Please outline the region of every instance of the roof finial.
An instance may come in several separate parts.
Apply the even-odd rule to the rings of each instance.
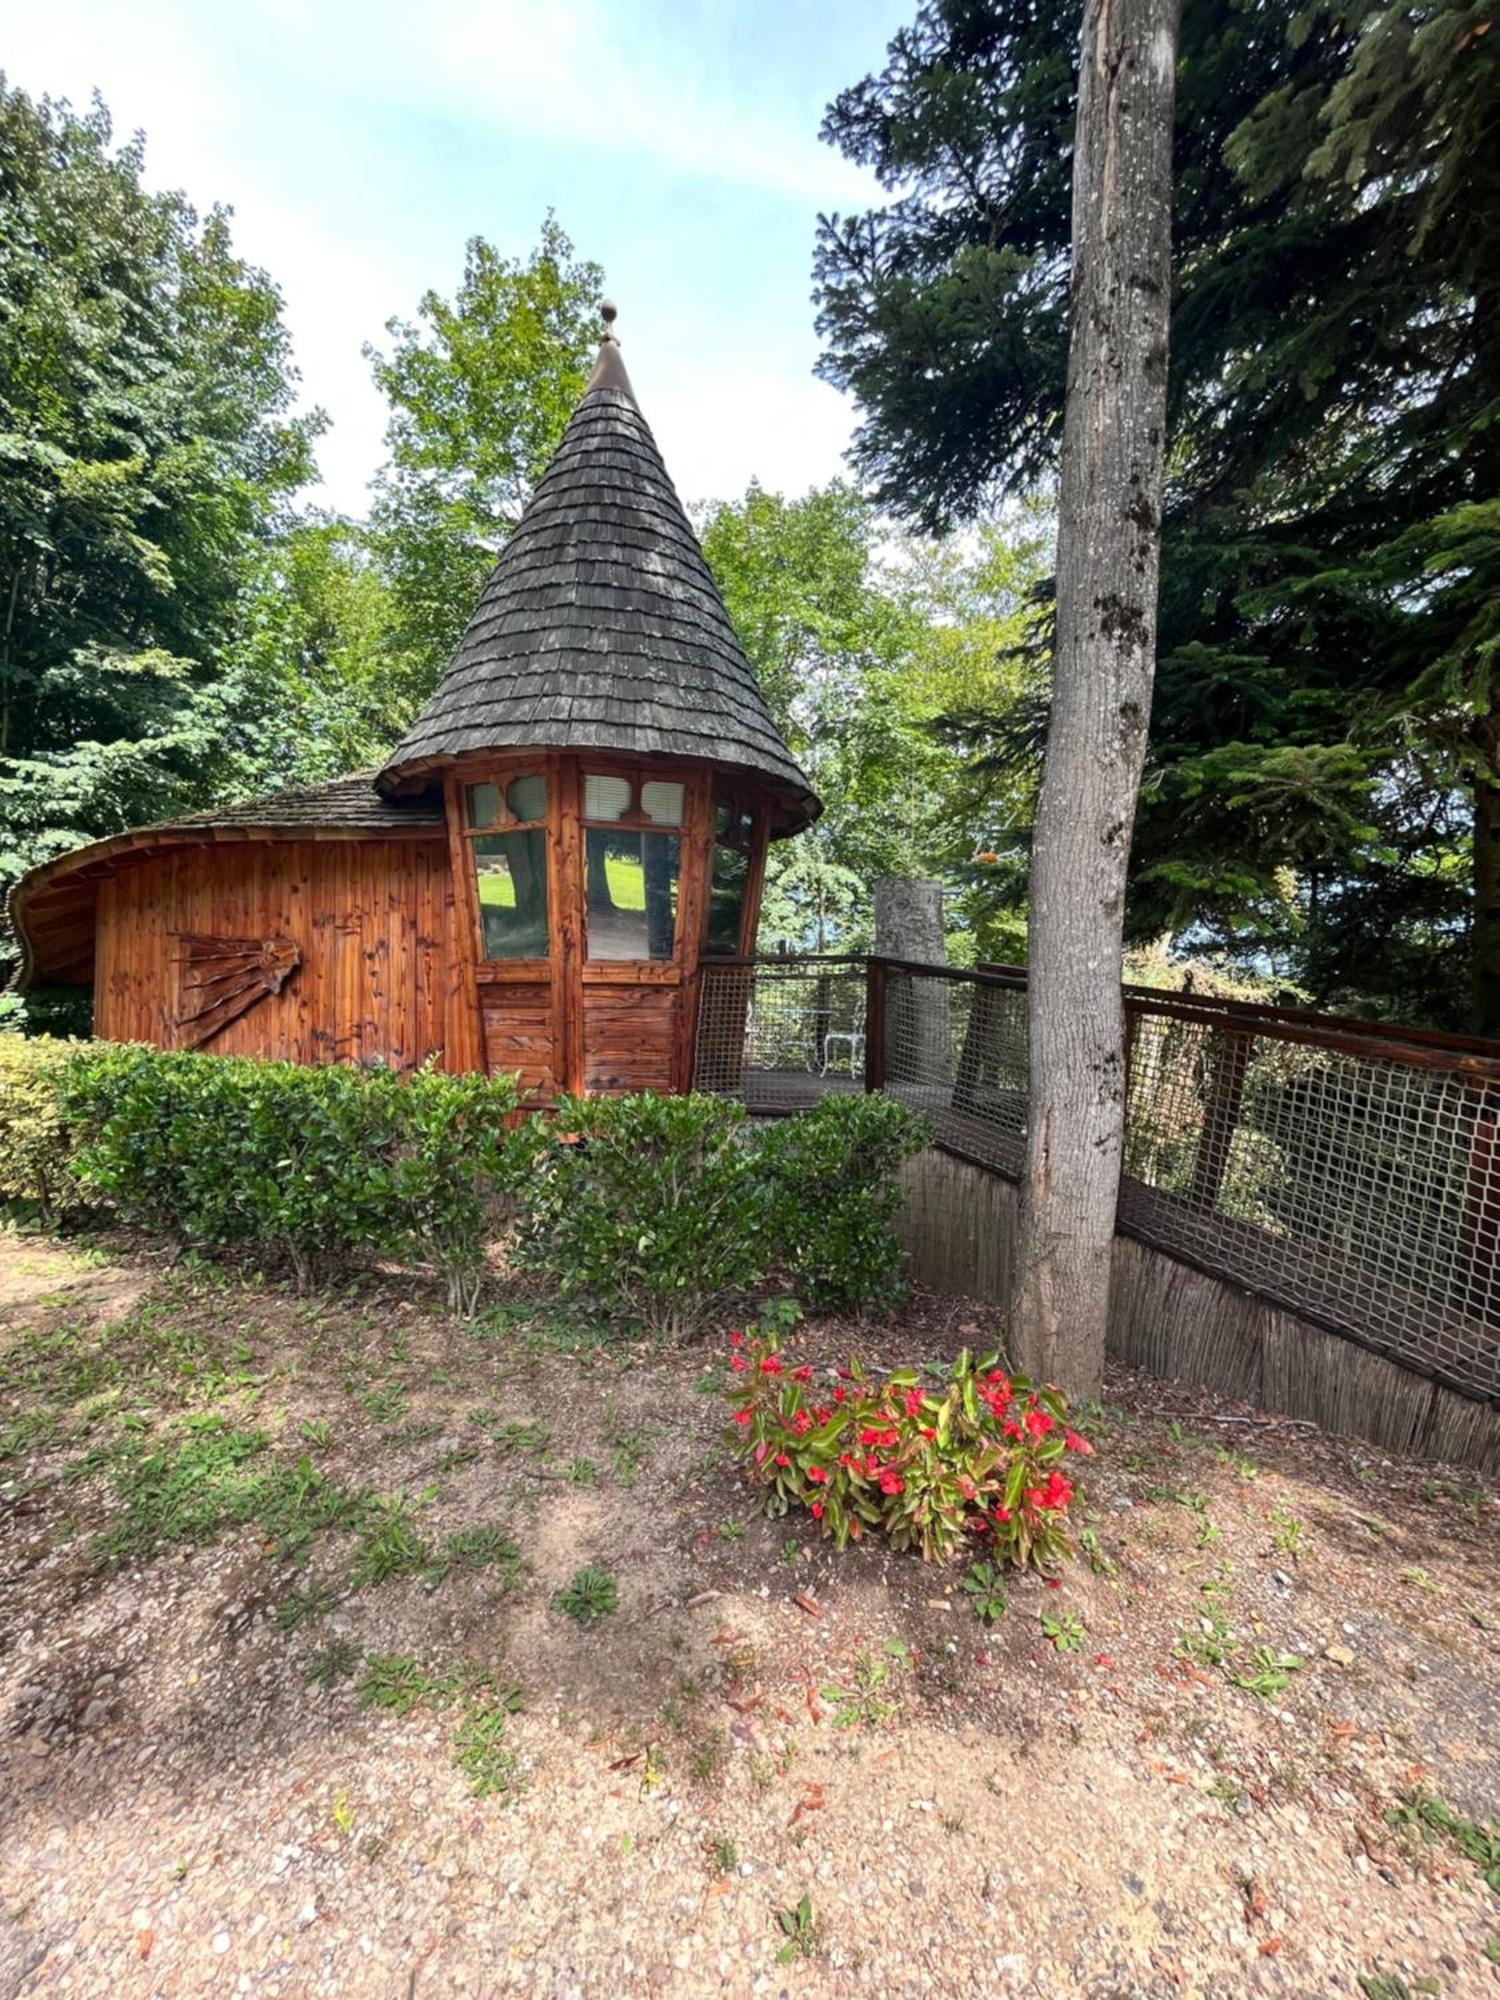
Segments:
[[[585,391],[609,387],[635,399],[620,351],[620,343],[612,327],[618,311],[612,300],[605,299],[600,302],[599,309],[603,325],[603,333],[597,357]]]
[[[600,305],[600,312],[604,325],[603,341],[618,346],[619,341],[613,330],[613,324],[617,316],[617,307],[610,299],[604,299]]]

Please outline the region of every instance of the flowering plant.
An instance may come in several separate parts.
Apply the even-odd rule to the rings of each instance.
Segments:
[[[1092,1446],[1069,1423],[1061,1393],[1007,1373],[994,1353],[975,1358],[964,1349],[938,1386],[926,1387],[914,1369],[872,1379],[857,1359],[819,1380],[811,1364],[797,1365],[781,1351],[778,1332],[763,1329],[730,1334],[730,1441],[775,1515],[804,1504],[841,1549],[869,1529],[884,1532],[896,1548],[917,1547],[925,1560],[942,1562],[977,1542],[1002,1562],[1048,1568],[1071,1552],[1066,1519],[1076,1490],[1067,1468],[1073,1456],[1092,1456]]]

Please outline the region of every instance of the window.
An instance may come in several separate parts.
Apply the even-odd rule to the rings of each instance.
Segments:
[[[652,780],[640,782],[615,774],[584,773],[584,844],[587,957],[593,961],[667,961],[674,956],[680,876],[680,835],[657,829],[681,827],[687,791],[683,783]]]
[[[720,797],[715,803],[715,842],[712,854],[704,949],[709,955],[728,956],[738,955],[755,833],[755,814],[729,797]]]
[[[549,951],[547,883],[546,780],[542,774],[524,774],[502,784],[482,783],[466,787],[466,810],[478,898],[483,956],[488,960],[547,958]]]

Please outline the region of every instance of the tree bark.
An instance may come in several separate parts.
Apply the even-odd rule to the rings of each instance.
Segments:
[[[1079,1397],[1097,1396],[1102,1376],[1114,1227],[1124,1133],[1125,1061],[1120,971],[1127,864],[1148,728],[1154,664],[1170,287],[1171,156],[1178,0],[1085,0],[1074,167],[1069,362],[1061,459],[1053,688],[1044,774],[1034,837],[1029,940],[1029,1111],[1012,1323],[1017,1356],[1024,1368]]]

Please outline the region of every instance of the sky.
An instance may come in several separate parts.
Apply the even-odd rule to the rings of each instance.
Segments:
[[[51,0],[9,13],[0,62],[11,85],[84,105],[99,90],[121,139],[145,131],[147,182],[182,189],[197,207],[232,206],[236,246],[281,285],[306,403],[321,405],[333,422],[318,451],[322,483],[308,499],[358,516],[381,455],[385,411],[361,352],[393,315],[411,317],[424,290],[454,291],[467,238],[481,233],[505,255],[526,257],[550,206],[582,255],[602,263],[631,380],[680,491],[688,501],[738,496],[752,478],[791,495],[837,474],[857,414],[812,372],[817,356],[810,272],[816,215],[878,202],[876,183],[816,138],[827,100],[882,62],[889,35],[915,12],[915,0],[464,0],[364,0]]]

